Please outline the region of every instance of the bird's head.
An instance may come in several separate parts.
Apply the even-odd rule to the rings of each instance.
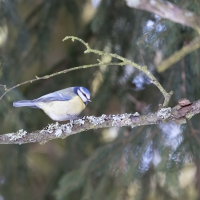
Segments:
[[[90,97],[90,93],[86,88],[82,87],[75,87],[75,92],[77,93],[84,103],[85,104],[87,105],[88,102],[91,102]]]

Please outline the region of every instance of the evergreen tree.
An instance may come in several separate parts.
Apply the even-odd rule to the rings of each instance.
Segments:
[[[131,60],[141,66],[147,66],[148,70],[155,76],[167,92],[174,91],[168,106],[175,107],[180,99],[187,98],[192,102],[200,99],[200,49],[199,31],[200,23],[200,0],[159,1],[103,0],[99,1],[75,0],[43,0],[39,1],[21,0],[0,1],[0,73],[1,95],[5,92],[5,87],[9,88],[22,82],[36,77],[40,77],[74,67],[96,63],[98,59],[103,61],[110,58],[93,54],[84,54],[85,46],[79,42],[62,41],[64,37],[70,35],[78,37],[89,44],[91,48],[119,55]],[[33,200],[37,199],[54,200],[97,200],[101,199],[110,200],[122,200],[139,199],[143,200],[160,199],[200,199],[200,139],[199,114],[180,126],[175,122],[144,126],[119,128],[113,127],[86,131],[72,135],[63,140],[59,139],[50,141],[42,145],[37,143],[18,145],[0,145],[0,199],[26,199]],[[150,78],[141,71],[129,65],[121,66],[103,66],[77,70],[17,87],[6,94],[0,101],[0,110],[1,134],[16,132],[21,129],[31,132],[41,129],[53,122],[41,110],[26,108],[17,109],[12,106],[12,102],[23,99],[34,99],[51,92],[73,86],[84,86],[90,90],[92,97],[92,101],[81,115],[86,116],[92,115],[97,116],[139,112],[144,115],[155,112],[164,101],[162,94],[151,82]],[[117,58],[112,61],[117,62]]]

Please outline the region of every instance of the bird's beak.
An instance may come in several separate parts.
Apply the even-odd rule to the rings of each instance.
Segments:
[[[86,101],[91,102],[92,102],[90,99]]]

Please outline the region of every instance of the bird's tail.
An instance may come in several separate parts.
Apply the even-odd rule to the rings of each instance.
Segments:
[[[13,106],[16,107],[20,107],[27,106],[33,108],[38,108],[35,104],[35,102],[31,100],[20,100],[22,101],[13,102]]]

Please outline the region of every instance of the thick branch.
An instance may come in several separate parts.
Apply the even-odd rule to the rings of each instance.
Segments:
[[[179,23],[186,26],[190,27],[198,31],[199,35],[200,33],[200,17],[196,15],[192,12],[188,10],[180,8],[177,6],[169,2],[166,2],[158,0],[126,0],[128,6],[131,7],[143,10],[156,14],[165,19],[168,19],[174,22]]]
[[[39,130],[29,133],[25,131],[21,130],[16,133],[11,133],[5,134],[0,136],[0,144],[19,144],[39,142],[40,143],[44,143],[50,140],[58,138],[65,138],[73,134],[92,129],[104,128],[109,127],[118,127],[129,126],[134,127],[146,125],[165,123],[174,121],[180,123],[185,123],[186,119],[190,119],[194,115],[200,113],[200,100],[192,103],[186,106],[178,105],[173,108],[162,108],[158,111],[152,114],[142,115],[141,117],[138,113],[132,114],[110,115],[103,115],[99,117],[90,116],[75,120],[69,123],[65,124],[59,124],[57,121],[55,124],[51,124],[41,130]]]

